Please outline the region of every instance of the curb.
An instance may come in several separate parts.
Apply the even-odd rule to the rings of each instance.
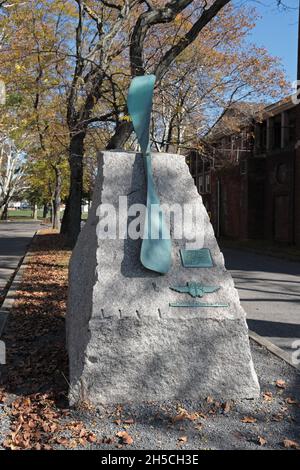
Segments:
[[[248,333],[250,338],[262,346],[281,359],[300,372],[300,364],[298,365],[297,365],[292,362],[290,354],[288,353],[271,342],[253,331],[249,330]]]
[[[3,303],[0,309],[0,338],[1,338],[5,329],[6,323],[8,319],[9,313],[12,308],[14,303],[17,298],[17,292],[20,288],[22,281],[24,272],[28,265],[28,260],[32,253],[28,250],[20,260],[17,268],[12,278],[9,282],[9,286]],[[38,232],[38,229],[34,234],[28,247],[30,247]]]

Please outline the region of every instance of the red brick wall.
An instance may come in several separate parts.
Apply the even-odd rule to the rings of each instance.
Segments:
[[[295,187],[294,214],[294,229],[295,227],[294,234],[295,244],[300,248],[300,104],[297,107],[297,122],[296,120],[297,139],[295,155],[295,177],[294,181]]]
[[[239,167],[235,167],[221,171],[213,173],[211,185],[211,220],[216,232],[217,230],[218,199],[217,194],[217,181],[220,180],[220,236],[236,239],[242,239],[247,237],[247,177],[240,175],[240,171]]]
[[[294,229],[294,167],[295,151],[286,151],[268,155],[266,162],[266,188],[265,211],[265,238],[272,241],[292,244],[294,241],[293,227]]]
[[[265,238],[265,208],[266,186],[266,160],[263,158],[252,158],[248,160],[248,232],[247,236],[251,239],[259,239],[261,240]]]

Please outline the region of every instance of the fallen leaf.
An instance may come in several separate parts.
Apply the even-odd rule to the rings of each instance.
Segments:
[[[264,392],[263,395],[263,400],[268,401],[272,401],[273,397],[273,396],[272,392],[268,391],[266,392]]]
[[[0,403],[2,403],[6,402],[7,398],[6,394],[4,393],[6,392],[0,391]]]
[[[215,400],[211,397],[209,395],[206,399],[207,403],[212,404],[214,401]]]
[[[82,437],[80,438],[79,439],[79,444],[83,446],[86,446],[87,444],[87,439]]]
[[[86,436],[87,432],[85,428],[82,428],[79,433],[79,437],[82,438]]]
[[[198,420],[197,419],[201,416],[197,413],[190,413],[185,410],[186,409],[180,408],[179,409],[179,414],[172,418],[172,422],[175,423],[186,419],[192,421]]]
[[[283,445],[285,448],[289,448],[299,450],[300,448],[300,444],[297,442],[293,440],[288,439],[284,439],[283,444]]]
[[[256,423],[257,421],[257,419],[253,417],[247,416],[243,417],[241,420],[241,422],[246,423]]]
[[[124,419],[123,422],[125,424],[130,425],[134,424],[134,419],[130,418],[126,419]]]
[[[260,436],[259,435],[257,441],[260,446],[264,446],[267,442],[267,441],[264,437]]]
[[[223,403],[222,406],[224,414],[227,414],[231,409],[231,403],[227,401],[228,402]]]
[[[175,423],[186,419],[186,415],[185,413],[181,413],[172,418],[172,422]]]
[[[182,436],[180,437],[179,437],[178,441],[182,443],[186,443],[188,439],[187,436]]]
[[[133,442],[133,438],[125,431],[118,431],[120,432],[116,433],[116,436],[122,439],[122,443],[127,445],[131,445]]]
[[[284,380],[280,379],[279,378],[276,382],[276,387],[280,388],[281,389],[285,389],[286,387],[286,382]]]
[[[90,443],[94,443],[97,442],[97,438],[95,434],[94,433],[90,433],[88,436],[88,438],[87,438]]]
[[[3,446],[6,448],[8,448],[12,450],[18,449],[18,447],[13,444],[11,440],[12,439],[7,439],[3,442]]]
[[[113,444],[115,442],[115,438],[113,437],[105,437],[102,439],[102,443],[107,444]]]
[[[73,449],[75,449],[77,446],[77,441],[75,439],[71,439],[73,440],[69,441],[67,447]],[[79,439],[79,443],[83,445],[87,444],[85,443],[81,443],[81,441],[80,443],[81,439]]]
[[[65,447],[68,447],[69,441],[69,440],[63,437],[57,437],[56,440],[57,443]]]
[[[116,415],[119,416],[122,414],[123,410],[123,406],[121,405],[117,405],[116,410]]]
[[[188,415],[188,419],[191,421],[195,421],[196,420],[201,416],[197,413],[193,413]]]
[[[52,450],[52,447],[50,445],[46,444],[44,445],[43,446],[43,450]]]
[[[298,404],[298,401],[295,399],[291,397],[289,397],[285,399],[285,402],[288,404],[296,404],[294,405]]]
[[[275,421],[278,422],[283,420],[284,419],[284,415],[280,414],[274,414],[271,419],[273,420],[271,421]]]

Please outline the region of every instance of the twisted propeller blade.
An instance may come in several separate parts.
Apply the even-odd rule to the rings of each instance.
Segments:
[[[145,155],[149,151],[150,131],[150,121],[151,117],[153,93],[156,79],[155,75],[149,75],[136,77],[132,80],[129,90],[127,101],[128,108],[139,143],[141,147],[142,154]]]
[[[140,145],[144,160],[147,182],[147,207],[145,220],[144,235],[141,250],[140,259],[143,266],[150,270],[164,274],[168,272],[171,266],[172,259],[171,256],[172,249],[170,235],[166,228],[166,226],[160,206],[160,202],[155,187],[153,179],[151,155],[150,150],[150,122],[152,107],[153,94],[156,77],[153,75],[134,77],[131,83],[128,95],[127,103],[129,112],[131,116],[134,128]]]

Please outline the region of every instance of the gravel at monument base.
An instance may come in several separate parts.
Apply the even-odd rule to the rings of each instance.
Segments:
[[[284,449],[284,439],[300,442],[300,374],[293,368],[251,340],[252,353],[262,390],[262,395],[260,399],[235,401],[230,404],[230,410],[226,413],[222,406],[218,407],[208,401],[194,402],[187,400],[179,402],[146,403],[141,405],[125,405],[121,407],[106,407],[95,412],[74,411],[74,419],[82,420],[89,427],[93,421],[93,431],[99,436],[106,437],[109,443],[93,445],[89,448],[106,450],[113,449],[181,449],[197,450],[206,449]],[[179,419],[176,423],[172,418],[179,414],[178,407],[185,409],[189,413],[202,413],[205,418],[201,417],[195,420]],[[120,442],[116,434],[125,430],[132,438],[134,442],[130,445],[120,446]],[[279,388],[275,385],[277,380],[283,380],[286,384],[286,388]],[[272,398],[269,402],[262,396],[266,392],[272,392]],[[298,404],[287,404],[286,399],[290,397],[297,400]],[[242,422],[242,418],[253,418],[257,421],[253,423]]]

